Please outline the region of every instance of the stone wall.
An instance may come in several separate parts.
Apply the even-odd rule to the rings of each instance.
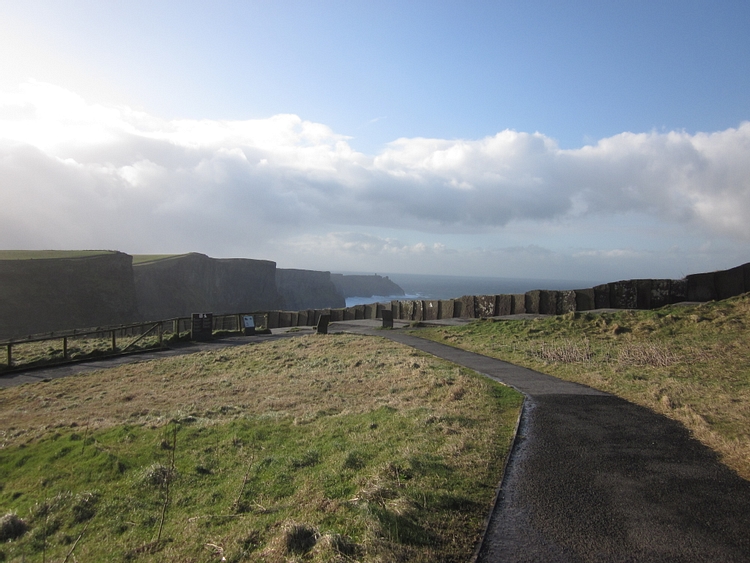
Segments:
[[[750,263],[728,270],[690,275],[681,280],[655,279],[624,280],[578,290],[533,290],[524,294],[467,296],[449,300],[396,300],[375,305],[365,314],[366,306],[328,309],[306,316],[315,321],[306,323],[312,327],[322,313],[331,314],[331,321],[355,320],[365,318],[381,318],[381,310],[386,309],[393,311],[393,319],[407,321],[427,321],[451,318],[478,318],[529,313],[551,315],[605,308],[618,309],[651,309],[686,301],[705,301],[728,298],[750,291]],[[291,325],[283,324],[285,317],[274,313],[270,328],[277,328]],[[374,310],[375,317],[370,316]]]

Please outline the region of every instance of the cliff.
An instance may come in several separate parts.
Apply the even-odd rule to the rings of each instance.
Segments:
[[[336,288],[345,297],[361,297],[384,296],[391,296],[404,295],[403,289],[393,282],[387,276],[383,277],[378,275],[352,275],[332,274],[331,279]]]
[[[214,259],[202,254],[191,253],[152,261],[135,263],[133,270],[139,311],[144,319],[155,320],[186,316],[199,312],[211,312],[215,314],[246,312],[268,309],[280,309],[284,303],[276,285],[276,265],[272,261],[244,259]]]
[[[345,299],[331,280],[331,272],[291,269],[276,269],[276,283],[279,291],[283,297],[285,310],[296,311],[308,309],[316,309],[337,308],[345,306]]]
[[[134,322],[138,317],[136,294],[133,278],[132,257],[124,253],[107,251],[74,253],[58,252],[16,252],[16,259],[1,259],[13,255],[6,251],[0,257],[0,338],[5,339],[26,336],[30,334]]]

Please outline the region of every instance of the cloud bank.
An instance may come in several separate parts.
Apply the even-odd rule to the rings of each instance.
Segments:
[[[365,234],[370,228],[406,229],[426,234],[500,232],[522,222],[575,224],[634,212],[685,229],[744,243],[750,241],[750,121],[720,132],[691,134],[680,131],[620,134],[581,148],[564,151],[547,135],[507,130],[479,140],[403,138],[391,142],[376,156],[354,151],[348,137],[291,114],[246,121],[168,120],[128,107],[111,107],[88,103],[73,93],[46,83],[28,82],[13,94],[0,94],[0,248],[117,248],[138,252],[200,250],[218,255],[250,255],[264,243],[297,247],[358,248],[363,252],[414,254],[451,252],[437,243],[404,244]],[[362,231],[346,237],[330,233]]]

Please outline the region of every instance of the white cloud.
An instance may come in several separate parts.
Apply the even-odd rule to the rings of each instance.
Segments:
[[[28,82],[15,94],[0,94],[0,247],[107,247],[133,251],[202,251],[220,255],[252,255],[289,245],[290,251],[359,253],[382,256],[434,256],[465,251],[436,243],[430,233],[503,232],[516,225],[554,222],[579,226],[592,218],[640,214],[697,233],[733,238],[741,244],[750,240],[750,123],[715,133],[623,133],[579,149],[564,150],[544,134],[506,131],[479,140],[402,138],[387,144],[377,156],[353,151],[346,137],[323,125],[286,114],[248,121],[166,120],[132,108],[92,105],[73,93],[49,84]],[[370,231],[381,228],[416,231],[413,243],[341,231]],[[600,260],[623,245],[593,244]]]

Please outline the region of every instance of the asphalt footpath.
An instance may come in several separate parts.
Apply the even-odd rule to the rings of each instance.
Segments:
[[[720,463],[715,453],[690,436],[684,426],[642,407],[597,390],[398,331],[364,329],[362,325],[336,323],[343,330],[379,335],[469,368],[519,390],[527,397],[513,450],[477,560],[482,563],[561,562],[750,562],[750,484]]]
[[[377,321],[333,323],[329,330],[375,335],[387,338],[471,369],[521,391],[526,397],[518,432],[502,484],[476,559],[479,563],[564,562],[750,562],[750,484],[720,463],[715,453],[698,442],[678,423],[611,395],[497,360],[420,338],[399,330],[377,330]],[[0,376],[0,388],[8,386],[159,357],[309,334],[310,330],[294,332],[279,331],[267,337],[239,337],[185,346],[172,350]]]

